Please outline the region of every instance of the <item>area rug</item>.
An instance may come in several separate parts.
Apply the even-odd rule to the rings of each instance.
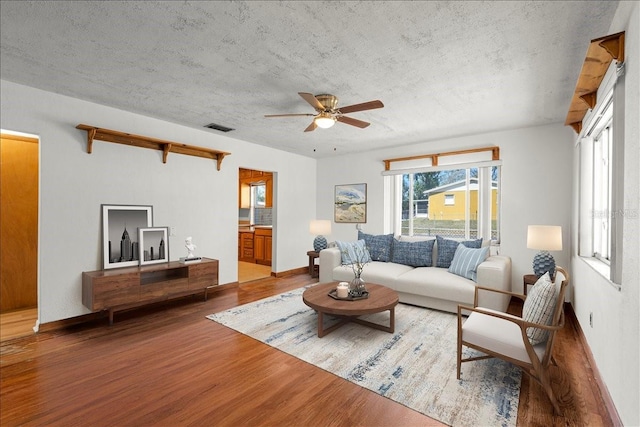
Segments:
[[[305,287],[207,316],[207,318],[240,332],[417,411],[452,426],[511,426],[516,424],[521,375],[521,370],[496,358],[462,364],[462,380],[456,380],[457,318],[455,314],[401,304],[396,307],[395,333],[391,334],[354,323],[350,323],[321,338],[317,338],[317,313],[302,302],[302,294]],[[368,320],[387,325],[389,312],[362,317]],[[335,321],[329,316],[325,316],[325,328]],[[465,349],[465,356],[475,353],[473,349]]]

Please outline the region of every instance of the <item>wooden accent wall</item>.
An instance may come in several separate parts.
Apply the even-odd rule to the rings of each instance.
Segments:
[[[2,133],[0,147],[0,311],[4,311],[37,306],[38,215],[38,161],[38,140],[10,135]]]

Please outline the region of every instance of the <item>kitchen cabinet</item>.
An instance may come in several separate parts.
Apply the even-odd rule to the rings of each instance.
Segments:
[[[254,235],[254,250],[255,262],[259,264],[266,265],[271,265],[272,261],[272,230],[269,228],[256,228]]]
[[[250,209],[251,191],[251,187],[249,183],[243,182],[241,179],[239,186],[239,208],[246,209]]]
[[[240,246],[239,253],[239,260],[248,262],[253,263],[255,262],[254,249],[254,232],[239,232],[239,242]]]
[[[273,208],[273,174],[270,172],[266,172],[247,169],[239,169],[239,208],[247,209],[251,208],[251,185],[265,183],[265,208]]]
[[[265,195],[265,207],[268,208],[272,208],[273,206],[273,175],[272,173],[268,173],[265,177],[266,188]]]

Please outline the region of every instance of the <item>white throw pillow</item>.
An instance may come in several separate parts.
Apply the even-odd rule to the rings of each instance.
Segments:
[[[523,306],[523,320],[534,323],[550,325],[552,321],[558,295],[558,289],[551,280],[548,271],[544,275],[539,278],[529,292]],[[546,341],[549,334],[548,330],[537,328],[527,328],[527,335],[532,346]]]
[[[337,245],[341,253],[341,257],[342,265],[350,265],[358,262],[362,264],[366,263],[371,261],[370,255],[368,249],[367,251],[365,240],[359,240],[354,242],[350,242],[336,241],[336,245]]]
[[[460,243],[455,252],[448,270],[449,272],[477,282],[477,269],[480,264],[485,261],[489,253],[490,247],[484,247],[479,249],[466,247],[464,244]]]

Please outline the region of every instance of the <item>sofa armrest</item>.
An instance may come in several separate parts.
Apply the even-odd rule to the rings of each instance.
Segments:
[[[319,282],[324,283],[333,281],[333,270],[337,267],[341,265],[342,261],[340,250],[336,247],[322,249],[319,254]]]
[[[507,256],[491,256],[478,266],[477,273],[477,285],[480,286],[503,291],[511,291],[511,258]],[[484,292],[479,294],[478,305],[500,311],[506,311],[510,298],[509,294]]]

